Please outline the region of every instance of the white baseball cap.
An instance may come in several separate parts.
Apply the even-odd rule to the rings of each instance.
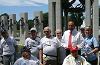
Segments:
[[[34,31],[37,32],[37,29],[33,27],[30,29],[30,32]]]

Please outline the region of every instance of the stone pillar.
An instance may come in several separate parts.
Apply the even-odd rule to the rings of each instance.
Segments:
[[[93,37],[94,35],[97,39],[98,41],[99,31],[99,7],[98,0],[94,0],[93,5]]]
[[[21,16],[20,14],[22,21],[20,21],[20,38],[22,39],[20,39],[22,44],[23,43],[24,43],[25,40],[28,35],[29,31],[27,21],[28,23],[28,13],[24,12],[26,13],[21,13]]]
[[[85,18],[86,16],[85,21],[86,26],[89,25],[91,25],[91,9],[90,4],[90,0],[85,0]]]
[[[48,1],[49,5],[48,4],[49,8],[48,6],[49,10],[49,26],[51,29],[51,33],[53,36],[55,31],[56,25],[55,26],[56,19],[56,12],[55,14],[56,6],[56,1],[54,0],[48,0],[49,2]]]
[[[35,15],[33,16],[38,17],[39,21],[39,23],[36,27],[38,34],[38,36],[43,37],[43,21],[42,23],[43,19],[43,12],[42,11],[38,11],[33,14]],[[34,22],[35,22],[35,21],[34,20]]]
[[[1,27],[2,27],[8,31],[8,27],[9,27],[7,16],[1,16],[1,24],[2,22]]]
[[[9,34],[10,34],[15,37],[17,32],[17,28],[16,19],[16,14],[11,14],[9,17]]]
[[[99,2],[98,4],[99,0],[94,0],[93,3],[93,36],[97,38],[98,42],[99,40],[99,33],[100,35],[99,30],[99,13],[100,15],[99,10]],[[98,65],[100,65],[100,51],[98,54]]]
[[[62,28],[61,24],[62,26],[61,20],[62,22],[62,11],[61,4],[61,0],[56,0],[56,29],[62,29],[61,26]]]

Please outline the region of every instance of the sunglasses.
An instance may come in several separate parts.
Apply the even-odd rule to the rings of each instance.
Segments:
[[[48,31],[43,31],[46,32],[50,32]]]

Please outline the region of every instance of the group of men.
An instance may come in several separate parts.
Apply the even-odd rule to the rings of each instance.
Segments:
[[[62,31],[61,29],[57,29],[55,32],[56,36],[51,35],[51,31],[50,27],[45,27],[43,31],[45,36],[42,38],[41,39],[38,35],[37,37],[37,32],[36,28],[31,28],[30,30],[30,34],[28,38],[26,38],[24,45],[24,51],[22,51],[22,57],[18,59],[19,60],[15,61],[15,63],[13,62],[14,58],[14,56],[17,46],[16,42],[14,38],[9,36],[7,32],[6,31],[7,35],[4,35],[6,34],[1,32],[1,34],[3,38],[1,40],[0,44],[0,48],[4,50],[1,51],[3,52],[2,57],[3,55],[3,64],[6,65],[11,65],[9,64],[14,65],[12,64],[17,65],[97,65],[97,58],[96,54],[99,50],[99,45],[95,37],[93,37],[92,32],[93,34],[92,29],[93,28],[89,26],[85,27],[83,33],[85,33],[84,37],[83,34],[75,29],[75,25],[73,20],[70,20],[68,23],[68,30],[66,30],[63,34],[62,36]],[[10,62],[12,63],[9,63]]]

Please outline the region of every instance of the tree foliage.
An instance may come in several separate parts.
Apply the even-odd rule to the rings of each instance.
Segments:
[[[43,25],[43,28],[47,26],[48,26],[48,12],[47,12],[43,14],[43,23],[42,21]]]
[[[33,20],[28,20],[28,27],[29,29],[33,27],[34,25],[34,24]]]
[[[83,21],[84,18],[83,13],[70,13],[69,19],[71,19],[75,21],[76,22],[74,22],[77,27],[82,25]]]
[[[9,19],[9,15],[6,13],[4,13],[0,15],[0,17],[3,16],[7,16],[7,19]]]

